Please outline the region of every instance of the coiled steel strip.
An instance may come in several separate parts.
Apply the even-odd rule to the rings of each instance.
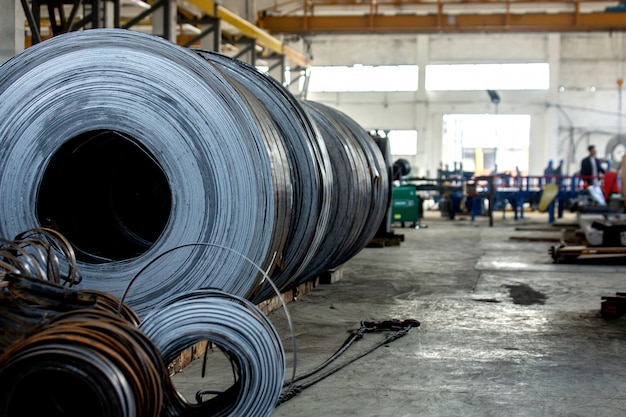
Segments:
[[[386,172],[380,151],[366,132],[346,115],[325,105],[309,101],[302,101],[303,106],[308,112],[317,126],[329,150],[334,175],[331,223],[322,245],[310,270],[301,280],[306,280],[324,271],[337,267],[363,248],[376,231],[384,214],[384,207],[388,202],[386,195],[386,180],[382,181],[381,177],[386,178]]]
[[[36,224],[52,227],[64,234],[80,255],[77,264],[83,278],[82,287],[100,290],[119,297],[132,277],[157,254],[185,243],[210,242],[236,249],[267,270],[277,248],[272,247],[287,225],[277,224],[276,219],[278,188],[288,184],[276,183],[271,161],[262,131],[244,99],[221,72],[193,52],[154,36],[118,29],[95,29],[61,35],[22,51],[0,67],[0,195],[12,197],[0,199],[0,234],[11,236]],[[261,279],[257,271],[234,255],[212,256],[198,247],[139,282],[126,302],[141,316],[170,295],[209,285],[246,297]],[[143,170],[155,174],[144,178]]]
[[[279,133],[287,152],[294,196],[289,227],[289,233],[284,250],[279,259],[280,267],[272,273],[272,278],[280,289],[284,289],[306,271],[311,260],[315,257],[321,242],[321,238],[326,232],[328,226],[332,185],[332,174],[329,158],[325,144],[297,99],[285,88],[272,78],[259,72],[256,68],[246,63],[214,52],[194,50],[201,56],[218,68],[238,86],[242,95],[250,99],[255,98],[259,100],[250,106],[255,112],[262,111],[260,122],[273,124]],[[268,284],[257,297],[258,302],[275,293]]]
[[[356,169],[361,169],[369,182],[368,186],[357,191],[357,196],[362,199],[366,208],[362,218],[359,233],[352,245],[342,245],[343,253],[335,261],[335,267],[346,262],[364,248],[374,236],[384,218],[386,211],[390,204],[389,191],[390,186],[387,166],[380,148],[374,139],[353,119],[346,114],[338,110],[320,103],[313,103],[318,109],[322,109],[327,117],[334,121],[334,126],[338,127],[344,138],[351,137],[354,141],[355,147],[354,151],[362,154],[364,160]]]
[[[201,289],[173,297],[148,314],[139,327],[157,346],[165,362],[169,363],[180,355],[182,351],[200,342],[209,341],[221,348],[231,360],[236,374],[236,380],[230,388],[210,399],[198,404],[191,404],[175,393],[166,394],[166,416],[242,416],[251,417],[271,415],[280,395],[285,373],[285,355],[280,338],[269,319],[252,303],[244,299],[219,290]]]
[[[108,312],[85,309],[62,314],[51,319],[40,329],[27,338],[11,346],[0,358],[0,414],[7,417],[31,415],[86,415],[101,417],[155,417],[160,415],[163,401],[163,388],[166,384],[167,372],[154,345],[133,325]]]
[[[387,204],[385,210],[385,214],[377,231],[375,236],[379,236],[384,237],[392,233],[391,227],[392,221],[392,212],[391,208],[392,192],[392,182],[394,179],[394,166],[391,153],[390,143],[388,138],[375,135],[372,137],[378,146],[382,154],[382,157],[386,168],[387,176],[387,185],[386,189],[387,197]],[[385,179],[381,179],[382,182]]]

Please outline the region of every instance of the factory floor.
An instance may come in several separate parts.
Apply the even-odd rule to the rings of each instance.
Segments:
[[[341,267],[341,279],[328,285],[320,285],[287,305],[295,330],[297,374],[310,370],[332,355],[362,320],[415,319],[422,325],[316,383],[277,407],[272,416],[320,417],[325,416],[399,417],[428,416],[626,416],[626,316],[608,321],[600,316],[601,297],[626,290],[626,264],[554,264],[548,250],[560,235],[560,228],[549,229],[547,214],[528,213],[518,221],[495,214],[493,228],[486,217],[446,220],[436,211],[427,211],[419,229],[394,227],[394,232],[405,236],[401,245],[366,249]],[[182,393],[204,388],[197,360],[172,378]],[[285,312],[278,309],[269,315],[283,338],[291,376],[293,352]],[[338,360],[338,365],[380,342],[386,334],[373,333],[356,342]],[[557,222],[571,223],[577,220],[571,212]],[[548,231],[533,231],[530,226],[545,226]]]

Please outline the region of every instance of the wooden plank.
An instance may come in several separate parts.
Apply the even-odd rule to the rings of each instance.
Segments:
[[[562,241],[561,237],[551,237],[531,236],[512,236],[508,238],[511,240],[521,241],[536,242],[560,242]]]

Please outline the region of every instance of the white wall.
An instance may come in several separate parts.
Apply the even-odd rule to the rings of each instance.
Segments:
[[[565,34],[466,34],[398,35],[335,35],[313,36],[309,38],[315,65],[345,65],[360,64],[375,65],[418,64],[421,70],[418,92],[360,93],[308,93],[308,99],[325,103],[345,112],[367,129],[416,129],[418,133],[418,154],[410,159],[414,169],[422,175],[435,174],[442,157],[442,117],[448,113],[478,114],[496,112],[485,91],[461,92],[425,92],[423,69],[427,64],[548,62],[551,67],[551,85],[548,91],[498,91],[502,101],[498,108],[498,114],[531,114],[530,174],[540,175],[549,159],[557,160],[562,158],[569,162],[569,174],[576,171],[589,143],[595,144],[602,156],[609,140],[622,131],[621,124],[626,128],[619,105],[620,96],[616,82],[618,76],[624,77],[624,33],[569,33]]]

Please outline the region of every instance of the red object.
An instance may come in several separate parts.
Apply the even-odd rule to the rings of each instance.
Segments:
[[[602,186],[603,192],[605,199],[608,199],[611,194],[616,193],[620,193],[620,188],[618,182],[617,171],[607,171],[604,175],[604,180]]]

